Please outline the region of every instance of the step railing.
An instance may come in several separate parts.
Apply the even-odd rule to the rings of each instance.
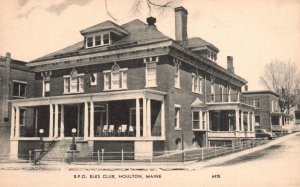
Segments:
[[[48,151],[49,153],[55,146],[58,138],[59,138],[58,136],[54,138],[49,144],[45,150],[43,145],[43,148],[40,150],[34,150],[34,162],[35,164],[40,161],[43,157],[47,155]]]

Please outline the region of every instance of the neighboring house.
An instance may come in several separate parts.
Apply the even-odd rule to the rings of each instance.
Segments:
[[[6,56],[0,56],[0,154],[9,154],[10,131],[9,116],[9,112],[11,109],[8,100],[13,99],[26,98],[27,92],[26,88],[28,83],[34,79],[34,73],[30,72],[26,67],[26,62],[21,61],[12,59],[10,53],[7,53]],[[24,115],[23,110],[21,110],[20,117],[21,122],[19,123],[21,127],[24,123],[25,116]]]
[[[292,131],[300,131],[300,92],[298,89],[298,93],[296,99],[295,105],[292,109],[291,112],[293,115],[293,123],[294,125],[292,129],[294,130]]]
[[[134,152],[137,160],[142,155],[152,155],[154,151],[163,151],[206,146],[254,138],[254,108],[249,99],[243,99],[241,95],[241,87],[245,85],[247,81],[235,74],[233,66],[233,58],[229,56],[227,70],[216,63],[217,55],[219,51],[216,47],[200,38],[187,38],[187,9],[178,6],[175,10],[176,41],[160,32],[155,25],[156,19],[152,17],[147,18],[147,24],[137,19],[122,25],[107,21],[88,28],[81,31],[82,41],[58,51],[34,60],[27,64],[28,68],[35,72],[35,80],[29,84],[34,88],[32,94],[21,100],[12,100],[11,121],[12,128],[11,135],[11,156],[24,153],[39,147],[39,130],[43,129],[44,141],[49,142],[54,140],[58,143],[70,139],[72,135],[72,129],[76,129],[77,146],[80,151],[96,151],[100,150]],[[21,131],[20,117],[21,110],[26,109],[25,131]]]
[[[254,103],[255,119],[255,128],[260,129],[266,129],[269,131],[280,133],[284,131],[286,132],[287,131],[291,129],[292,123],[292,115],[286,113],[281,111],[279,103],[279,94],[275,92],[268,90],[263,90],[261,91],[248,91],[242,92],[242,95],[247,98],[252,99]]]

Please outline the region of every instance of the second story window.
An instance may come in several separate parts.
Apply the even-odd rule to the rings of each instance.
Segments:
[[[42,96],[45,97],[50,96],[50,83],[52,72],[50,71],[44,71],[46,72],[42,72],[41,75],[43,78],[43,89]]]
[[[19,81],[13,81],[13,97],[20,98],[25,98],[26,96],[26,92],[27,82]]]
[[[44,80],[43,83],[43,88],[44,92],[43,93],[43,97],[48,96],[50,96],[50,81],[48,80]]]
[[[127,89],[127,68],[121,69],[120,68],[118,64],[114,64],[111,70],[104,71],[104,90],[114,90]]]
[[[211,100],[214,101],[215,101],[215,79],[213,78],[211,78]]]
[[[68,75],[64,76],[64,93],[83,93],[84,91],[83,87],[84,79],[84,74],[79,74],[78,75],[77,70],[73,69],[70,75]]]
[[[259,103],[259,99],[254,99],[253,102],[255,108],[260,108]]]
[[[202,77],[195,74],[192,74],[192,92],[198,93],[202,94],[203,93],[202,90]]]
[[[157,85],[157,67],[158,57],[147,57],[149,58],[144,58],[144,62],[146,65],[146,70],[145,74],[146,78],[146,87],[156,87]]]
[[[174,81],[175,85],[174,83],[175,88],[180,88],[180,66],[181,64],[179,60],[174,58],[173,60],[174,64],[175,71],[174,72]]]

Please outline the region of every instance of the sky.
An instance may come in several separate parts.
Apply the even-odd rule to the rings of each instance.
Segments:
[[[174,0],[170,5],[174,7],[183,6],[188,10],[188,37],[200,37],[218,47],[219,51],[217,63],[226,69],[226,56],[233,56],[235,73],[248,81],[249,90],[263,90],[258,78],[263,74],[264,65],[274,60],[290,60],[300,65],[300,0],[253,0],[249,1],[241,0]],[[107,14],[105,0],[0,0],[0,55],[4,56],[9,51],[14,59],[30,61],[83,40],[82,36],[79,31],[107,20],[111,20],[118,24],[123,24],[135,19],[139,19],[145,22],[146,18],[150,16],[157,17],[157,28],[166,35],[174,39],[175,33],[174,8],[157,9],[153,8],[150,13],[144,0],[141,0],[140,9],[133,12],[136,0],[107,0],[107,7],[112,17]],[[170,0],[152,0],[153,2],[163,4]]]

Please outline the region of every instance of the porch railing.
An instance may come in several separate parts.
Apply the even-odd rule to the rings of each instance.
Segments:
[[[254,105],[253,99],[248,98],[238,94],[209,94],[207,97],[207,101],[208,103],[212,103],[217,102],[215,103],[232,102],[240,102],[249,105]]]

